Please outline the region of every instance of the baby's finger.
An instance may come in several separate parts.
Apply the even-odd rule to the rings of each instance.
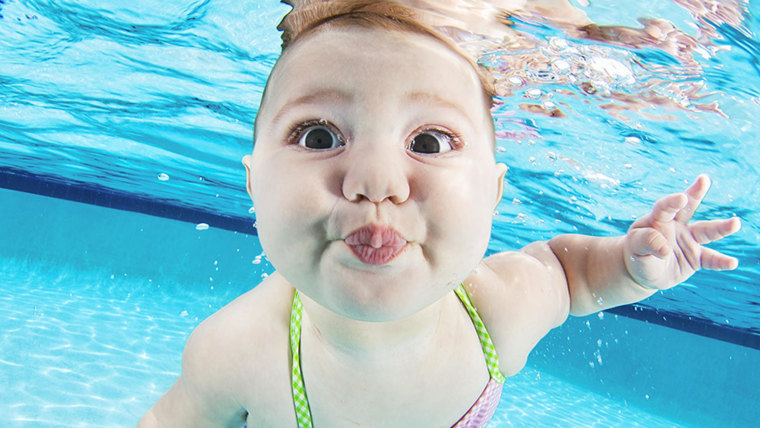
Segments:
[[[710,178],[705,174],[700,174],[693,184],[684,192],[688,198],[688,202],[676,216],[676,220],[684,224],[689,222],[708,191],[711,184]]]
[[[689,225],[689,229],[697,243],[701,245],[713,242],[735,233],[741,228],[741,221],[735,217],[735,218],[706,221],[700,221]]]
[[[702,268],[712,270],[716,270],[720,271],[725,270],[735,270],[738,266],[738,259],[731,257],[709,248],[703,248],[700,259]]]
[[[659,258],[663,258],[673,250],[665,237],[659,232],[652,228],[641,228],[632,230],[629,233],[628,238],[630,242],[632,253],[637,256],[644,256],[653,255]]]
[[[682,193],[672,194],[664,197],[657,201],[654,206],[651,213],[651,219],[657,222],[668,222],[673,220],[684,207],[687,203],[688,199],[686,195]]]

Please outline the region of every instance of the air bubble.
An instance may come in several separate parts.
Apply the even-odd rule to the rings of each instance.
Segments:
[[[558,71],[561,72],[568,71],[570,68],[570,63],[565,60],[557,60],[552,63],[553,67]]]
[[[552,37],[549,42],[550,42],[551,47],[558,50],[563,50],[567,48],[568,48],[568,43],[565,39],[557,37]],[[567,62],[563,60],[559,61],[565,62]]]
[[[167,181],[170,179],[169,175],[168,175],[164,173],[159,173],[157,177],[159,181]]]
[[[201,231],[209,229],[209,225],[205,223],[200,223],[195,226],[196,230]]]

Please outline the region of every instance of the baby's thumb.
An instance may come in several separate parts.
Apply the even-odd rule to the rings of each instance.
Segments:
[[[663,258],[672,251],[672,249],[666,238],[659,232],[652,228],[642,228],[640,229],[633,229],[629,231],[627,238],[629,241],[629,247],[632,255],[637,256],[645,256],[652,255],[659,258]]]

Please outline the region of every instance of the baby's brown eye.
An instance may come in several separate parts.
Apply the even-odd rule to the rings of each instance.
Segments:
[[[315,126],[308,129],[303,133],[299,139],[298,144],[306,148],[319,150],[336,148],[342,146],[343,144],[339,137],[334,134],[331,130],[323,126]]]
[[[444,153],[452,150],[453,142],[452,137],[444,133],[437,131],[425,131],[415,136],[410,145],[409,150],[416,153],[425,154],[433,154]]]

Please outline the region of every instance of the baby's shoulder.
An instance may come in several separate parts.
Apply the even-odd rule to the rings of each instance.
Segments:
[[[289,356],[289,321],[293,290],[278,274],[273,274],[260,284],[233,301],[202,322],[193,332],[187,342],[183,356],[183,372],[192,372],[201,377],[207,376],[233,389],[242,390],[251,389],[245,385],[234,385],[241,380],[257,383],[267,381],[273,370],[287,373]]]
[[[487,258],[480,265],[463,283],[488,330],[498,353],[502,370],[508,376],[522,369],[531,350],[544,335],[566,317],[565,305],[561,290],[567,295],[567,287],[561,265],[552,265],[552,256],[544,254],[550,249],[543,243],[534,243],[520,251],[498,253]]]
[[[287,343],[290,312],[294,289],[275,273],[253,289],[243,294],[215,313],[199,325],[191,336],[191,341],[196,340],[203,343],[204,347],[211,345],[215,346],[217,350],[223,350],[234,353],[239,352],[249,352],[255,349],[261,355],[261,348],[268,348],[272,345],[279,345],[278,342]]]
[[[289,314],[294,290],[276,273],[250,291],[239,297],[202,322],[193,332],[187,342],[182,359],[181,387],[185,396],[208,415],[233,414],[243,417],[247,414],[264,414],[266,409],[289,401],[289,349],[288,344]]]

